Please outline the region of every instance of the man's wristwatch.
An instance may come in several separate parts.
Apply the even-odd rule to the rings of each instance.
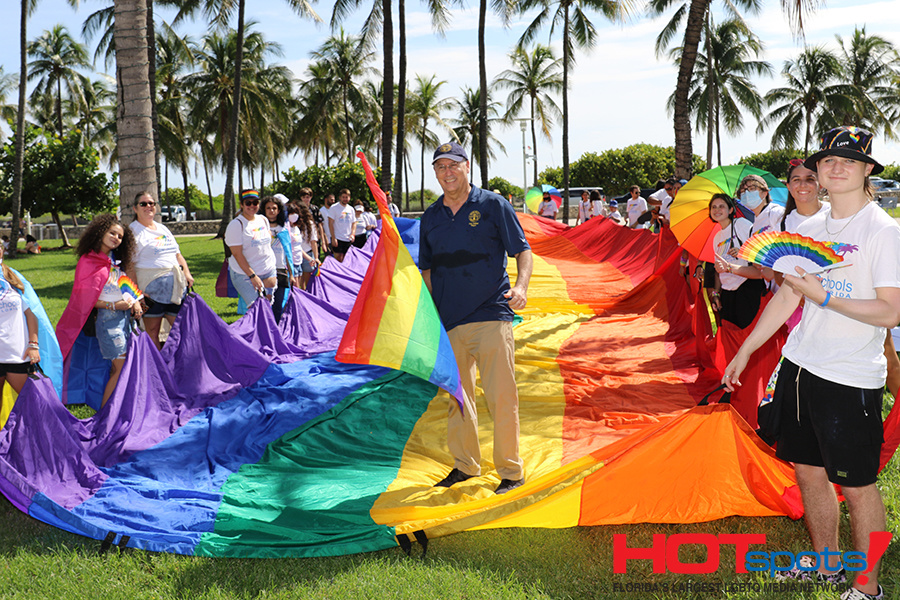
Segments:
[[[254,278],[257,277],[257,274],[255,273],[253,273],[248,276],[250,280]]]

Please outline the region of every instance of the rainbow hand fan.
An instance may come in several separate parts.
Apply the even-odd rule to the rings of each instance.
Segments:
[[[118,277],[117,284],[123,294],[132,297],[135,301],[140,300],[143,296],[142,292],[134,282],[124,273]]]
[[[838,267],[849,266],[849,262],[824,243],[795,233],[766,231],[750,237],[739,249],[738,258],[749,261],[785,274],[796,275],[795,267],[799,266],[808,273],[814,274]]]

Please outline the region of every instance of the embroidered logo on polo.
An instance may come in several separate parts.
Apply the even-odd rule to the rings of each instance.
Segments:
[[[472,227],[477,227],[480,222],[481,216],[480,211],[474,210],[468,214],[469,225]]]

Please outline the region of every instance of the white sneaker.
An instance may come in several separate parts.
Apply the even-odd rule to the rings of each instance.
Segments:
[[[853,587],[848,588],[840,597],[841,600],[882,600],[884,597],[884,593],[883,589],[879,584],[877,594],[874,595],[863,592]]]

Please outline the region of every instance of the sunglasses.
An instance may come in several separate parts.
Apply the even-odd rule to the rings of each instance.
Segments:
[[[789,161],[789,165],[793,167],[802,166],[805,162],[800,159],[794,158]]]
[[[138,203],[138,206],[142,208],[151,207],[155,207],[157,202],[153,201],[142,201]]]
[[[245,206],[257,206],[259,205],[259,201],[258,199],[256,200],[247,200],[243,202],[244,207]]]

